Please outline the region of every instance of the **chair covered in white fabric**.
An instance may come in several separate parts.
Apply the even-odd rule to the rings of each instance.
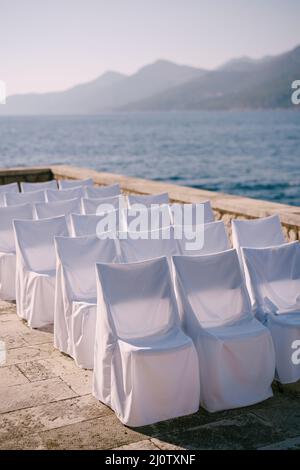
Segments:
[[[36,214],[38,219],[52,218],[59,216],[66,216],[67,225],[71,234],[71,219],[70,215],[73,213],[78,213],[79,215],[82,211],[81,200],[82,199],[76,198],[69,200],[65,200],[45,203],[36,203],[35,206]]]
[[[121,210],[126,207],[126,201],[123,195],[119,196],[116,196],[104,198],[82,198],[82,206],[84,214],[99,214],[112,211],[117,209]]]
[[[125,219],[123,213],[117,210],[112,212],[96,215],[98,214],[71,214],[72,234],[75,236],[83,236],[96,235],[102,232],[112,232],[117,234],[119,230],[125,230]]]
[[[170,205],[170,210],[172,214],[173,220],[173,225],[181,225],[181,224],[194,226],[198,223],[196,214],[197,206],[203,206],[203,220],[200,221],[200,223],[207,223],[214,222],[214,214],[209,200],[206,201],[197,203],[189,204],[181,204],[175,203]],[[189,217],[191,213],[192,220],[185,220],[186,218],[185,213],[185,209],[187,214]],[[179,213],[179,215],[182,219],[182,222],[178,221],[176,214]]]
[[[101,198],[112,197],[116,196],[121,195],[120,185],[118,184],[115,184],[106,186],[99,187],[99,186],[95,187],[91,187],[87,186],[85,189],[85,196],[88,198]]]
[[[33,204],[37,202],[44,202],[46,201],[45,197],[45,193],[43,189],[38,191],[31,192],[25,193],[5,193],[4,197],[5,205],[8,206],[24,204],[29,203]]]
[[[291,383],[300,380],[300,353],[298,352],[298,359],[293,359],[293,354],[297,355],[296,349],[300,347],[300,245],[298,241],[267,248],[242,248],[242,256],[251,284],[252,295],[254,299],[254,311],[257,316],[269,329],[272,335],[276,354],[276,375],[281,383]]]
[[[175,237],[177,248],[177,254],[182,255],[202,255],[216,253],[230,249],[230,245],[225,226],[223,220],[204,224],[200,228],[187,226],[181,227],[174,227]],[[195,243],[193,249],[193,236],[196,237],[196,233],[195,230],[201,231],[201,237],[202,243],[199,249]],[[177,238],[176,234],[178,228],[180,231]]]
[[[131,207],[135,204],[140,204],[144,206],[149,207],[152,205],[163,204],[169,204],[169,197],[168,193],[160,193],[162,194],[141,195],[133,194],[129,194],[127,197],[128,202],[128,206]]]
[[[7,207],[0,207],[0,299],[5,300],[15,300],[16,296],[15,284],[16,270],[16,255],[14,234],[13,225],[13,220],[18,219],[33,219],[33,207],[29,204],[20,205]]]
[[[48,202],[53,202],[65,200],[68,200],[76,198],[80,198],[84,197],[85,193],[84,188],[82,187],[76,187],[74,188],[68,189],[64,189],[57,191],[58,190],[49,189],[45,191],[46,195],[46,198]]]
[[[119,233],[119,238],[121,254],[123,262],[129,263],[147,260],[160,257],[165,257],[169,258],[176,253],[176,242],[174,238],[174,231],[172,226],[156,230],[144,232],[135,232]]]
[[[239,256],[241,257],[240,247],[249,247],[258,248],[267,247],[284,244],[285,240],[280,220],[278,215],[273,215],[268,217],[249,220],[232,219],[232,237],[233,247],[237,249]]]
[[[173,261],[175,266],[181,318],[183,327],[186,332],[193,340],[198,352],[200,372],[201,392],[201,402],[204,408],[211,412],[246,406],[262,401],[272,396],[271,384],[273,380],[275,371],[275,358],[274,349],[270,332],[252,315],[250,302],[243,279],[236,250],[232,249],[221,253],[198,256],[174,256]]]
[[[158,230],[165,227],[169,227],[172,223],[172,215],[168,204],[164,204],[160,205],[153,205],[150,207],[143,207],[139,208],[136,205],[135,208],[128,208],[124,213],[125,216],[126,230],[133,231],[141,230],[140,231]]]
[[[54,190],[58,190],[57,182],[56,179],[44,182],[29,183],[31,182],[21,182],[20,184],[22,193],[23,192],[32,192],[37,191],[50,189]]]
[[[29,220],[14,220],[14,226],[16,249],[16,297],[17,313],[20,318],[27,320],[29,326],[33,328],[39,328],[53,323],[54,317],[54,299],[55,287],[56,259],[54,241],[54,236],[68,236],[68,230],[65,216],[50,219],[27,221]]]
[[[75,238],[61,237],[56,237],[57,267],[57,276],[55,302],[54,327],[54,344],[59,350],[68,354],[73,358],[78,366],[89,369],[93,369],[94,353],[94,345],[96,322],[96,307],[97,303],[96,278],[95,268],[96,262],[119,262],[117,239],[100,239],[95,236],[90,237],[79,237]]]
[[[95,397],[112,408],[123,424],[135,427],[194,413],[199,408],[200,388],[197,354],[190,338],[185,335],[180,328],[178,312],[166,257],[139,263],[125,264],[97,264],[98,277],[97,282],[98,305],[93,380],[93,393]]]
[[[0,207],[6,205],[4,197],[5,192],[6,193],[19,193],[19,188],[18,183],[14,182],[15,183],[4,184],[6,185],[0,185]]]
[[[68,189],[72,188],[79,187],[93,186],[93,182],[92,178],[87,178],[89,179],[79,180],[81,179],[75,180],[62,179],[58,180],[59,189]]]

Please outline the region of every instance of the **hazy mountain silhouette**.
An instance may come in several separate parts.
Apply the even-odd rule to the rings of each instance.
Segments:
[[[78,114],[90,114],[113,110],[122,107],[128,103],[147,98],[158,93],[181,84],[205,73],[203,70],[192,67],[177,64],[167,61],[159,60],[154,63],[141,68],[138,72],[130,76],[123,75],[116,72],[107,72],[97,79],[91,82],[76,86],[65,91],[39,94],[28,94],[11,96],[7,98],[7,104],[0,108],[1,114]]]
[[[267,56],[258,60],[245,57],[229,61],[214,71],[208,71],[190,66],[180,65],[164,60],[159,60],[138,70],[135,74],[128,76],[115,72],[107,72],[95,80],[64,91],[51,93],[15,95],[7,98],[7,104],[0,107],[0,115],[71,114],[93,114],[110,111],[151,111],[257,109],[284,108],[295,107],[291,102],[291,83],[295,80],[300,79],[300,46],[291,51],[277,56]]]
[[[257,109],[282,108],[296,107],[291,103],[291,85],[293,81],[300,78],[300,45],[291,51],[274,57],[269,56],[260,60],[254,60],[246,58],[231,61],[214,71],[208,72],[203,76],[142,101],[131,104],[124,109],[131,110],[197,110]]]

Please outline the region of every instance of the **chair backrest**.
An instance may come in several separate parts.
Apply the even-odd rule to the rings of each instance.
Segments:
[[[74,238],[64,237],[56,237],[55,242],[57,255],[63,267],[64,279],[68,294],[72,300],[90,300],[96,297],[96,280],[95,265],[99,262],[112,263],[119,262],[117,244],[117,240],[107,238],[105,239],[99,239],[95,236],[90,236],[86,237],[78,237]]]
[[[33,219],[34,215],[33,206],[29,204],[25,204],[21,205],[5,207],[0,207],[0,252],[9,253],[15,252],[15,245],[13,225],[13,220]]]
[[[37,191],[25,193],[6,193],[4,196],[6,206],[18,205],[23,204],[30,203],[45,202],[45,192],[42,190],[38,191]]]
[[[72,199],[76,198],[80,198],[84,197],[84,188],[82,187],[77,187],[75,188],[67,189],[59,190],[59,191],[51,189],[45,191],[47,201],[50,202],[60,201]]]
[[[278,215],[274,215],[272,216],[258,219],[246,220],[232,219],[232,239],[233,245],[237,250],[240,257],[241,255],[240,247],[248,247],[257,248],[268,247],[278,245],[285,243],[285,240],[280,221]]]
[[[69,234],[65,216],[50,219],[34,220],[14,220],[14,228],[16,245],[16,249],[27,269],[33,271],[41,273],[54,270],[56,266],[56,260],[54,240],[55,236],[68,236]]]
[[[71,214],[72,226],[72,233],[76,236],[80,236],[97,235],[102,232],[107,232],[107,231],[116,233],[120,230],[124,230],[125,227],[123,214],[117,210],[108,213],[108,214]],[[113,215],[113,220],[110,219],[111,215]],[[101,223],[104,223],[102,228]]]
[[[98,304],[101,308],[101,322],[105,322],[107,328],[111,328],[111,334],[117,338],[145,339],[145,337],[168,332],[171,327],[179,323],[177,307],[167,259],[160,258],[139,263],[121,264],[97,264],[98,282]]]
[[[140,195],[130,194],[127,196],[128,200],[128,204],[130,208],[133,204],[140,204],[144,206],[149,207],[152,205],[157,204],[169,204],[169,197],[168,193],[160,193],[162,194]]]
[[[118,184],[114,184],[112,185],[100,187],[89,187],[89,186],[85,188],[85,196],[88,198],[101,198],[117,196],[121,194],[120,185]]]
[[[61,215],[67,216],[72,213],[76,213],[81,214],[81,200],[78,198],[73,198],[75,199],[50,202],[36,203],[35,206],[37,217],[39,219],[52,218],[50,217],[63,216]]]
[[[230,249],[230,245],[225,226],[224,221],[218,221],[214,222],[208,223],[202,226],[196,227],[183,226],[179,227],[175,226],[174,229],[177,248],[175,252],[179,255],[193,256],[209,254],[221,252]],[[196,243],[199,239],[200,248]],[[176,235],[178,230],[178,236]]]
[[[93,180],[90,178],[82,180],[74,180],[62,179],[58,180],[59,189],[68,189],[78,187],[93,186]]]
[[[234,322],[251,314],[251,307],[250,302],[244,282],[237,254],[235,248],[221,253],[199,256],[173,256],[173,260],[175,268],[178,293],[180,301],[182,318],[186,328],[190,333],[197,327],[197,323],[204,328],[217,327],[227,323]]]
[[[278,312],[292,310],[300,310],[300,245],[298,241],[293,242],[266,248],[242,248],[241,250],[250,290],[255,309],[265,312]]]
[[[4,184],[6,185],[0,185],[0,206],[5,206],[4,194],[7,193],[19,193],[19,188],[18,183],[14,182],[15,183]]]
[[[197,206],[202,207],[203,213],[203,220],[200,221],[200,223],[207,223],[214,222],[214,214],[209,200],[197,203],[189,204],[181,204],[175,203],[170,205],[170,210],[172,214],[173,225],[190,225],[194,226],[198,224],[197,217]]]
[[[121,209],[125,207],[125,198],[122,196],[114,196],[107,198],[82,198],[82,206],[84,214],[99,214],[112,211],[113,210]]]
[[[33,183],[27,182],[21,182],[20,184],[22,193],[23,192],[31,192],[49,189],[55,190],[59,189],[58,188],[56,180],[49,180],[51,181]]]
[[[169,227],[172,223],[172,217],[169,206],[170,205],[165,204],[161,205],[158,205],[145,208],[140,210],[136,210],[132,208],[128,208],[124,213],[125,216],[126,230],[133,231],[141,230],[140,231],[158,230],[165,227]]]
[[[119,237],[122,260],[127,263],[147,260],[160,257],[170,257],[176,253],[176,246],[173,227],[163,228],[163,229],[144,232],[135,232],[119,233]]]

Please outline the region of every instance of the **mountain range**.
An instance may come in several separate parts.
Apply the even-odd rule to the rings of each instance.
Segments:
[[[300,45],[293,50],[277,56],[268,56],[257,60],[244,57],[231,60],[215,70],[210,71],[185,65],[180,65],[164,60],[159,60],[152,64],[145,66],[132,75],[126,75],[111,71],[105,73],[95,80],[59,92],[22,94],[9,96],[5,105],[0,107],[0,115],[35,115],[92,114],[116,111],[164,111],[187,110],[213,110],[295,108],[291,101],[291,85],[294,80],[300,79]]]

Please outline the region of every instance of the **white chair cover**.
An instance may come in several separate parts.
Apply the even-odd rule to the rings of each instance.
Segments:
[[[275,215],[258,219],[246,220],[232,219],[232,237],[233,247],[236,248],[241,260],[241,254],[240,247],[248,247],[259,248],[285,244],[285,238],[282,229],[281,223],[278,215]]]
[[[72,227],[70,214],[75,213],[80,214],[82,210],[81,203],[81,199],[75,197],[75,199],[44,203],[39,203],[35,204],[35,208],[37,217],[39,219],[51,218],[65,215],[69,231],[71,234]]]
[[[33,204],[37,202],[45,202],[45,192],[42,190],[38,191],[37,191],[25,193],[5,193],[4,198],[6,207],[7,206],[17,205],[29,203]]]
[[[110,227],[111,221],[110,217],[111,216],[107,217],[108,214],[87,214],[89,215],[83,214],[82,215],[76,214],[71,214],[72,228],[72,232],[74,236],[86,236],[97,235],[102,232],[100,229],[99,223],[103,222],[103,231],[106,232],[112,232],[117,234],[119,230],[123,231],[125,228],[125,224],[123,212],[121,210],[121,215],[118,210],[109,213],[110,215],[113,213],[116,224],[112,223],[112,224],[116,229],[114,227]]]
[[[46,195],[46,198],[48,202],[54,202],[59,201],[68,200],[76,198],[80,198],[84,197],[85,192],[83,187],[77,187],[75,188],[67,189],[59,190],[59,191],[51,189],[45,191]]]
[[[57,267],[57,276],[55,302],[54,327],[54,344],[59,350],[68,354],[74,358],[77,365],[84,368],[92,369],[94,358],[94,344],[96,321],[96,283],[95,266],[96,262],[119,262],[117,240],[111,239],[99,239],[95,236],[91,237],[65,238],[61,237],[56,237]]]
[[[115,197],[101,198],[82,198],[82,206],[84,214],[100,214],[105,212],[109,212],[113,210],[121,209],[125,208],[126,204],[124,196],[113,196]]]
[[[22,205],[14,206],[0,208],[0,300],[15,300],[16,296],[15,284],[16,270],[16,255],[13,225],[13,220],[18,219],[33,219],[33,207],[29,204]]]
[[[123,423],[129,426],[140,426],[196,412],[199,406],[200,390],[197,355],[191,340],[180,329],[177,308],[167,262],[164,258],[139,263],[129,264],[97,264],[98,277],[97,282],[98,305],[93,382],[93,393],[95,397],[111,407]]]
[[[169,204],[169,197],[168,193],[162,193],[160,194],[142,195],[130,194],[127,196],[128,202],[128,206],[131,207],[135,204],[140,204],[150,208],[151,205],[164,204]]]
[[[140,261],[145,261],[154,258],[163,257],[170,257],[176,253],[176,243],[174,237],[174,231],[172,227],[157,230],[145,232],[127,232],[123,238],[122,233],[119,233],[119,238],[122,260],[127,263],[130,263]]]
[[[170,205],[170,210],[172,214],[173,218],[173,224],[176,225],[183,223],[181,224],[187,225],[187,221],[177,222],[176,219],[176,213],[179,207],[181,209],[183,214],[184,214],[184,207],[188,207],[191,212],[192,216],[192,224],[190,225],[195,225],[197,224],[196,213],[196,207],[200,205],[203,206],[203,214],[204,218],[203,223],[207,223],[214,222],[214,214],[209,200],[206,201],[197,203],[198,204],[181,204],[175,203]]]
[[[242,248],[242,255],[251,285],[252,294],[254,299],[254,309],[257,316],[270,330],[274,343],[276,355],[276,365],[277,377],[281,383],[290,383],[300,380],[300,364],[295,364],[292,359],[293,351],[293,343],[300,340],[300,245],[298,241],[277,246],[266,248]]]
[[[93,182],[92,178],[87,178],[89,179],[79,180],[74,180],[62,179],[58,180],[59,189],[68,189],[78,187],[93,186]]]
[[[114,184],[112,185],[100,187],[86,187],[85,190],[85,194],[87,198],[101,198],[112,197],[116,196],[121,195],[120,185],[118,184]]]
[[[143,231],[158,230],[165,227],[169,227],[172,223],[172,217],[169,206],[170,205],[165,204],[161,205],[158,205],[145,208],[142,206],[135,205],[135,208],[129,208],[124,211],[125,217],[126,227],[125,229],[129,231]]]
[[[38,328],[53,323],[54,313],[55,275],[56,262],[54,242],[54,236],[68,236],[68,230],[65,217],[57,217],[52,219],[36,220],[32,221],[22,220],[15,220],[14,225],[16,248],[16,296],[17,314],[22,318],[27,320],[29,326],[33,328]]]
[[[205,224],[198,229],[203,231],[202,235],[203,237],[203,244],[202,248],[198,249],[189,249],[189,243],[191,243],[192,237],[195,233],[196,227],[187,227],[189,226],[180,227],[182,235],[180,238],[176,238],[176,233],[177,227],[174,227],[175,236],[177,248],[176,249],[177,254],[182,255],[202,255],[216,253],[224,251],[230,249],[229,239],[228,238],[224,222],[222,221],[218,221]]]
[[[50,189],[54,190],[58,190],[58,188],[56,180],[49,180],[51,181],[33,183],[27,182],[21,182],[20,184],[22,193],[23,192],[32,192],[37,191]]]
[[[18,183],[15,182],[13,183],[2,185],[0,185],[0,207],[6,205],[4,197],[5,192],[6,193],[19,193],[19,188]]]
[[[229,250],[221,253],[199,256],[174,256],[173,261],[175,266],[180,309],[184,329],[193,340],[198,352],[200,371],[202,405],[210,412],[251,405],[272,396],[271,384],[274,376],[275,368],[274,350],[270,333],[252,314],[249,300],[240,268],[236,250]]]

